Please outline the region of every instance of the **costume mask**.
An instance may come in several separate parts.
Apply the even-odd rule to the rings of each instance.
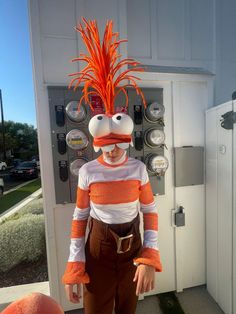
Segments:
[[[78,61],[83,61],[87,64],[82,71],[70,74],[73,78],[69,85],[69,89],[74,85],[74,91],[78,88],[80,84],[85,84],[82,91],[83,95],[79,101],[79,108],[83,101],[90,106],[91,110],[94,110],[89,96],[96,95],[100,97],[105,109],[105,113],[96,115],[90,120],[88,128],[90,133],[94,137],[93,146],[96,152],[101,148],[105,151],[110,151],[114,149],[115,143],[119,147],[125,149],[129,147],[129,145],[133,145],[131,136],[134,126],[131,117],[124,113],[116,113],[114,105],[117,96],[121,93],[125,94],[126,102],[125,107],[127,111],[128,103],[128,96],[125,87],[134,87],[138,95],[141,96],[144,106],[146,106],[144,96],[140,88],[138,87],[136,82],[139,78],[130,73],[145,71],[135,60],[128,58],[118,61],[121,56],[118,52],[119,45],[128,40],[118,40],[119,33],[113,33],[113,23],[111,20],[107,22],[104,33],[103,39],[101,44],[97,23],[96,21],[87,21],[83,18],[84,25],[81,23],[75,28],[81,35],[87,49],[87,54],[80,54],[80,57],[72,60],[73,62]]]

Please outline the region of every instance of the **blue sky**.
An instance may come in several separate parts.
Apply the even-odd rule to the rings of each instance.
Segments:
[[[27,0],[0,0],[0,70],[0,88],[2,92],[4,115],[4,120],[12,120],[18,122],[26,123],[34,125],[36,128],[36,122],[35,103],[33,85],[30,45],[28,13]]]

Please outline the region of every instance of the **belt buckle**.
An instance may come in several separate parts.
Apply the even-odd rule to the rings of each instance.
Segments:
[[[130,250],[133,240],[133,234],[131,234],[129,235],[124,237],[120,237],[118,238],[117,247],[117,253],[120,254],[128,252]],[[129,244],[127,249],[125,251],[121,250],[122,242],[124,240],[126,240],[127,239],[129,240]]]

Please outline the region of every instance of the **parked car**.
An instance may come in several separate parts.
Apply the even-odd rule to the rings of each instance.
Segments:
[[[4,191],[4,182],[3,178],[0,178],[0,196],[2,196]]]
[[[22,160],[20,159],[13,159],[12,163],[14,168],[18,166],[21,162],[22,164]]]
[[[31,159],[31,161],[36,162],[37,166],[37,169],[40,170],[40,164],[39,157],[37,154],[35,157],[34,155]]]
[[[28,179],[33,178],[37,178],[38,176],[38,172],[37,165],[35,162],[29,161],[25,161],[21,163],[17,166],[18,167],[12,169],[10,173],[11,175],[12,176],[18,178],[24,178]]]
[[[0,170],[4,171],[5,169],[6,171],[7,166],[6,162],[2,161],[0,161]]]

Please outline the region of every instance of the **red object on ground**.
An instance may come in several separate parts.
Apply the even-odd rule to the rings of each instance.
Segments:
[[[5,309],[0,313],[2,314],[64,314],[64,312],[60,305],[53,299],[50,297],[40,293],[33,293],[31,294],[26,296],[21,299],[17,300],[12,303]]]

